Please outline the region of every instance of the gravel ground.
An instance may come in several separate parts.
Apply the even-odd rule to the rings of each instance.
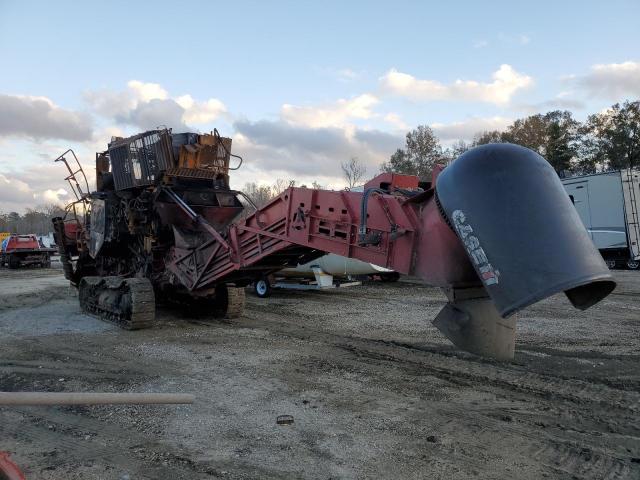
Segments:
[[[439,290],[406,280],[393,284],[372,284],[326,292],[277,292],[265,301],[249,295],[245,315],[232,321],[206,323],[192,320],[179,312],[159,309],[155,329],[127,333],[80,312],[74,290],[69,288],[58,270],[17,270],[0,270],[0,390],[192,392],[198,401],[192,406],[25,407],[0,409],[0,450],[9,451],[31,479],[358,478],[517,479],[640,478],[640,272],[616,272],[620,285],[612,296],[586,312],[575,311],[561,295],[540,303],[519,314],[516,360],[504,363],[481,359],[454,349],[429,322],[445,302]],[[277,426],[276,417],[293,415],[293,425]]]

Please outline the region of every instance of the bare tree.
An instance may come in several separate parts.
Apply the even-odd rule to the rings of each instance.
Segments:
[[[364,164],[359,161],[357,157],[352,157],[348,162],[342,162],[341,166],[344,176],[347,181],[349,190],[355,186],[358,185],[363,178],[366,173],[366,168]]]
[[[274,196],[271,187],[267,185],[261,185],[254,182],[249,182],[245,184],[243,191],[253,202],[258,208],[263,206]]]
[[[286,180],[278,178],[272,186],[272,191],[274,196],[278,195],[288,188],[295,187],[296,181],[292,179]]]

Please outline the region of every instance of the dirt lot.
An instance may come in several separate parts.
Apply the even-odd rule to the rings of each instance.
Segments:
[[[608,299],[585,313],[573,310],[564,297],[555,297],[520,314],[516,360],[510,363],[489,362],[458,351],[444,340],[430,322],[445,300],[438,290],[412,282],[373,284],[330,292],[281,292],[264,301],[250,295],[245,316],[232,322],[196,323],[174,311],[159,311],[156,329],[128,333],[80,313],[75,296],[57,270],[0,270],[0,390],[193,392],[198,398],[193,406],[20,407],[0,409],[0,450],[8,450],[31,479],[352,478],[530,479],[549,478],[640,479],[640,272],[616,272],[621,285]],[[278,426],[275,418],[285,413],[295,417],[294,425]]]

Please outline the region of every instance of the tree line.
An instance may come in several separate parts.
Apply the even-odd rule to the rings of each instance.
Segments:
[[[4,232],[20,234],[30,234],[45,235],[52,231],[52,219],[55,217],[60,217],[64,216],[64,209],[55,204],[47,204],[38,206],[34,208],[27,208],[24,214],[13,212],[6,213],[0,212],[0,232]]]
[[[296,186],[296,180],[291,180],[277,179],[272,185],[260,184],[253,182],[247,182],[244,186],[243,193],[248,197],[255,206],[260,207],[264,206],[271,199],[279,195],[287,188]],[[341,167],[342,173],[347,185],[345,189],[350,189],[363,183],[366,175],[366,166],[356,157],[352,157],[348,161],[341,162]],[[315,189],[323,189],[325,187],[316,181],[313,181],[309,187]],[[307,185],[303,184],[299,186],[307,189]]]
[[[507,142],[521,145],[536,151],[550,163],[561,177],[628,168],[640,167],[640,101],[627,101],[621,104],[617,103],[603,111],[589,116],[585,122],[576,121],[571,112],[557,110],[517,119],[503,131],[498,130],[478,132],[471,142],[457,141],[451,147],[444,149],[431,128],[427,126],[419,126],[406,134],[405,147],[394,152],[389,159],[380,166],[382,171],[415,175],[428,179],[435,164],[448,163],[472,147],[485,144]]]
[[[249,182],[245,183],[242,193],[256,206],[259,208],[263,206],[281,193],[286,189],[297,185],[297,181],[291,179],[287,180],[281,179],[277,179],[272,185],[264,184],[258,184],[254,182]],[[314,180],[309,188],[320,189],[324,187]],[[301,183],[300,187],[307,188],[307,185]]]

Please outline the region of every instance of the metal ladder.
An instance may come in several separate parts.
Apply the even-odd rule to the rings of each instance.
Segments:
[[[89,194],[89,187],[87,179],[83,169],[76,155],[72,149],[69,149],[57,158],[56,157],[55,162],[63,162],[68,170],[69,174],[65,179],[69,184],[77,200],[82,200],[85,196]],[[76,162],[77,168],[73,170],[65,156],[69,153],[72,155]],[[75,176],[81,173],[81,182],[83,179],[85,186],[85,190],[83,191],[77,176]]]
[[[90,191],[86,175],[73,149],[69,149],[53,161],[55,162],[63,162],[69,173],[65,178],[69,184],[77,200],[66,205],[64,217],[60,221],[59,231],[60,239],[61,259],[66,278],[71,280],[73,275],[73,269],[70,258],[65,258],[62,253],[64,246],[64,240],[65,236],[64,227],[64,222],[73,222],[77,225],[76,236],[76,243],[79,250],[83,247],[89,235],[85,223],[90,212],[90,206],[89,197]],[[66,157],[70,153],[73,157],[75,164],[72,169]],[[84,190],[80,184],[84,182]],[[64,265],[66,261],[69,265]],[[78,212],[79,207],[82,210]],[[71,219],[67,218],[71,215]]]

